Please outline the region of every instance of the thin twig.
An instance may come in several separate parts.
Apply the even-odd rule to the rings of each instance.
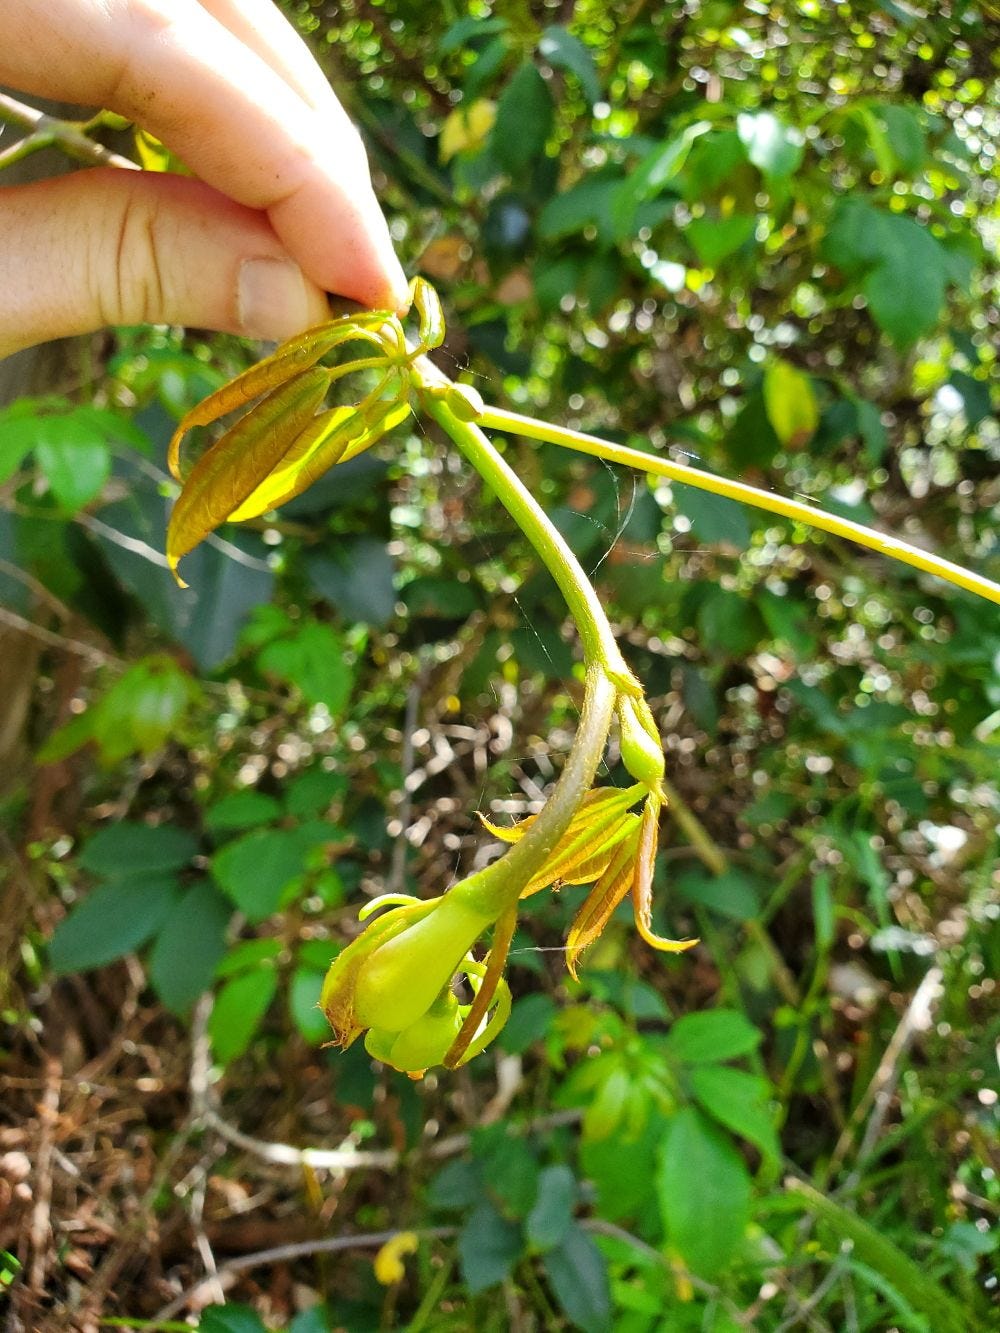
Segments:
[[[29,1276],[29,1287],[38,1293],[44,1290],[51,1235],[52,1165],[55,1129],[60,1097],[62,1069],[58,1061],[52,1059],[47,1064],[45,1089],[39,1110],[40,1132],[35,1161],[35,1200],[30,1223],[30,1238],[32,1261]]]
[[[124,665],[122,661],[93,646],[79,640],[70,638],[45,628],[7,608],[0,606],[0,622],[25,633],[49,646],[84,657],[100,665],[120,667]]]
[[[73,620],[73,613],[68,606],[57,597],[40,581],[32,575],[6,559],[0,558],[0,573],[19,582],[30,591],[64,621]]]
[[[407,782],[414,766],[415,749],[413,739],[417,725],[420,703],[427,679],[426,667],[422,667],[411,684],[407,693],[403,730],[400,785],[400,805],[397,813],[400,829],[394,844],[390,869],[386,886],[387,893],[400,893],[404,887],[407,852],[409,845],[406,836],[412,810],[412,793]]]
[[[925,974],[887,1045],[873,1077],[853,1112],[832,1154],[828,1173],[831,1178],[847,1155],[855,1133],[865,1115],[871,1112],[856,1154],[856,1164],[841,1188],[849,1190],[859,1182],[861,1166],[874,1148],[882,1132],[901,1073],[903,1061],[917,1034],[926,1031],[931,1025],[934,1006],[942,993],[943,970],[937,966],[931,966]]]
[[[310,1241],[291,1243],[252,1253],[227,1261],[218,1268],[217,1280],[229,1286],[237,1274],[253,1268],[319,1254],[330,1254],[352,1249],[380,1248],[399,1234],[399,1228],[389,1231],[323,1238]],[[201,1303],[210,1296],[208,1279],[201,1279],[181,1293],[153,1317],[153,1322],[158,1323],[171,1319],[190,1303]],[[414,1233],[421,1241],[453,1237],[458,1230],[453,1225],[419,1230]]]
[[[393,1171],[405,1158],[438,1160],[460,1154],[470,1145],[472,1136],[468,1133],[457,1134],[434,1141],[406,1155],[395,1149],[369,1150],[346,1147],[336,1149],[300,1148],[285,1143],[264,1141],[247,1134],[226,1122],[212,1107],[206,1107],[201,1116],[201,1122],[232,1144],[271,1164],[329,1170],[337,1172],[364,1169]],[[578,1109],[558,1112],[526,1122],[523,1128],[525,1134],[535,1134],[577,1123],[583,1114]]]
[[[92,140],[84,130],[84,122],[76,122],[51,116],[0,91],[0,121],[29,130],[28,135],[0,154],[0,170],[32,153],[48,147],[55,147],[73,159],[92,165],[100,165],[140,171],[138,164]]]

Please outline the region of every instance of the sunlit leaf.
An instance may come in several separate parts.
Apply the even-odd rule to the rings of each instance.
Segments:
[[[650,796],[644,806],[635,859],[636,868],[632,886],[635,921],[638,932],[646,944],[658,951],[674,953],[684,952],[698,943],[697,938],[680,941],[659,936],[651,930],[652,884],[658,840],[658,828],[660,813],[660,801]]]
[[[374,408],[339,406],[321,413],[301,431],[277,466],[228,518],[233,522],[243,521],[275,509],[304,492],[328,470],[349,457],[355,457],[389,430],[402,422],[411,411],[409,402],[389,401]]]
[[[184,435],[196,426],[209,424],[230,413],[238,410],[313,366],[335,347],[353,341],[364,341],[379,349],[384,349],[384,343],[374,330],[392,321],[388,313],[375,311],[353,314],[310,329],[285,342],[271,355],[239,375],[205,398],[185,415],[170,441],[167,458],[169,468],[175,479],[180,480],[179,451]]]
[[[634,861],[636,849],[635,843],[631,839],[619,846],[616,854],[578,912],[567,935],[566,950],[566,965],[572,976],[577,977],[577,961],[584,950],[599,937],[617,907],[624,899],[632,886],[635,873]]]
[[[252,411],[238,421],[196,464],[171,514],[167,532],[167,560],[175,574],[179,559],[230,517],[283,457],[325,397],[330,375],[324,368],[311,368],[272,392]]]
[[[800,448],[811,439],[819,423],[818,407],[810,378],[784,359],[776,359],[769,364],[765,372],[763,386],[764,400],[768,418],[778,438],[785,447]]]

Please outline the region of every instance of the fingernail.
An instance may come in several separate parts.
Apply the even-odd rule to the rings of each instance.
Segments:
[[[314,321],[309,291],[300,268],[294,261],[277,258],[255,258],[243,262],[239,268],[238,291],[238,314],[241,331],[248,337],[280,341],[302,331]]]
[[[409,284],[399,260],[390,242],[387,252],[383,251],[384,262],[388,281],[387,286],[392,295],[387,307],[399,314],[405,314],[410,305],[409,292]]]

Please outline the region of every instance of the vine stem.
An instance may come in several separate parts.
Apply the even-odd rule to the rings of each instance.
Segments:
[[[624,661],[601,603],[573,553],[545,513],[478,427],[457,417],[440,391],[450,383],[424,358],[419,358],[412,370],[425,411],[436,420],[502,502],[527,537],[561,589],[583,640],[586,665],[585,691],[579,726],[563,771],[546,804],[524,837],[501,858],[453,888],[448,896],[457,895],[473,910],[486,912],[493,919],[516,903],[526,883],[552,852],[594,780],[607,738],[618,693],[642,692]]]
[[[597,662],[630,693],[637,695],[642,691],[625,663],[600,600],[574,554],[542,508],[477,424],[459,419],[441,396],[425,392],[422,396],[423,409],[438,422],[487,484],[491,487],[531,543],[559,586],[580,633],[587,662]]]
[[[810,505],[769,493],[746,483],[723,478],[585,433],[536,421],[532,418],[486,405],[476,420],[480,426],[550,443],[688,485],[771,512],[846,539],[930,574],[996,604],[1000,604],[1000,584],[936,555],[919,549],[899,539],[850,520],[843,519]]]

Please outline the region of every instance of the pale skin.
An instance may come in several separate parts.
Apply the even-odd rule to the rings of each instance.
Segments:
[[[371,308],[405,309],[407,286],[372,186],[362,142],[307,48],[270,0],[0,0],[0,84],[26,95],[116,111],[160,138],[198,178],[94,167],[35,184],[8,186],[0,173],[0,357],[47,340],[113,325],[166,322],[279,340],[328,318],[327,292],[349,297]]]

